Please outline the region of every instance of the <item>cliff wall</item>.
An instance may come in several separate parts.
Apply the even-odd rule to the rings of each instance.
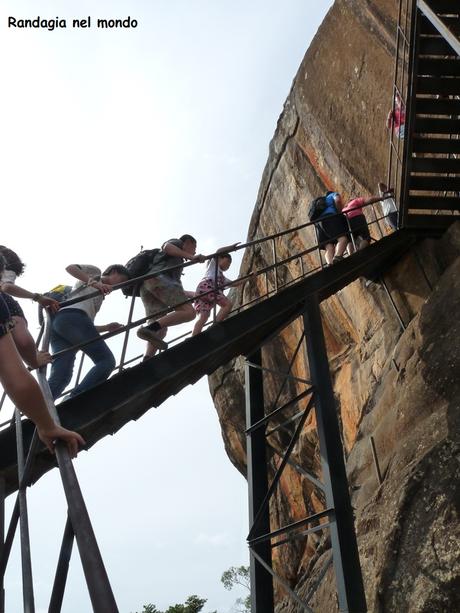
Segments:
[[[369,611],[384,613],[429,613],[460,610],[458,554],[458,436],[459,386],[460,228],[456,224],[440,241],[426,240],[388,271],[385,279],[407,329],[403,331],[386,293],[379,285],[368,288],[359,279],[322,304],[322,315],[347,464]],[[377,182],[385,179],[388,140],[384,122],[391,102],[396,4],[395,0],[336,0],[303,59],[278,122],[248,232],[249,240],[307,222],[307,203],[326,189],[336,189],[346,197],[376,193]],[[217,410],[228,455],[239,471],[246,474],[243,359],[237,359],[210,376],[210,389]],[[274,566],[300,594],[307,595],[330,557],[327,536],[317,533],[274,550]],[[288,465],[271,506],[272,529],[322,509],[322,500],[310,483]],[[284,372],[293,360],[293,373],[308,379],[308,366],[302,348],[296,353],[301,328],[295,322],[263,349],[264,364]],[[304,469],[320,476],[321,469],[313,415],[307,421],[293,456]],[[331,565],[310,604],[318,613],[332,613],[337,610],[333,573]],[[311,232],[304,230],[276,241],[278,259],[313,244]],[[270,245],[245,253],[241,274],[273,262]],[[275,469],[290,433],[283,429],[268,438],[272,449],[271,470]],[[267,406],[276,399],[280,382],[275,374],[265,378]],[[369,441],[374,438],[384,478],[382,485],[377,482]],[[277,588],[278,611],[289,613],[300,610]],[[266,291],[262,277],[245,289],[245,301]],[[305,389],[291,382],[281,392],[280,403]],[[281,275],[281,281],[294,277],[300,262],[292,262]],[[306,255],[304,265],[318,266],[317,254]],[[377,236],[386,229],[371,225],[371,234]],[[276,279],[269,275],[266,284],[273,285]]]

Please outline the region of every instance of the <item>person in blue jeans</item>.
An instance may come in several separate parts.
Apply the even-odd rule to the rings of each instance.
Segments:
[[[117,321],[106,325],[94,326],[94,319],[100,308],[105,296],[112,291],[112,286],[125,281],[129,279],[129,273],[124,266],[116,264],[109,267],[102,273],[96,266],[71,264],[65,270],[78,280],[74,286],[68,299],[82,297],[99,289],[99,295],[78,302],[68,307],[62,307],[53,318],[52,322],[50,342],[53,354],[60,352],[92,339],[95,340],[80,349],[91,359],[94,364],[76,388],[70,394],[74,396],[107,379],[115,366],[115,358],[107,345],[100,337],[100,332],[113,331],[122,326]],[[53,359],[51,373],[48,381],[53,398],[60,396],[72,379],[73,368],[77,351],[67,351]]]

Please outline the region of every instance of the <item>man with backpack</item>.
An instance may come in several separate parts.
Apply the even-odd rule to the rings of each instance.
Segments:
[[[113,331],[119,328],[121,324],[114,322],[106,325],[94,326],[94,319],[101,306],[105,296],[111,292],[113,286],[128,280],[130,275],[126,267],[117,264],[109,266],[102,274],[99,268],[89,265],[71,264],[65,270],[78,280],[73,287],[71,293],[66,295],[66,299],[79,298],[92,294],[98,289],[99,294],[77,302],[69,306],[62,306],[52,319],[51,334],[50,340],[53,354],[66,350],[73,346],[92,340],[92,342],[83,346],[81,350],[93,361],[94,365],[79,384],[72,392],[70,396],[74,396],[107,379],[115,366],[115,359],[107,345],[100,337],[100,332]],[[53,398],[58,397],[71,381],[74,363],[77,350],[71,350],[59,355],[53,359],[50,376],[48,380]]]
[[[171,239],[164,243],[160,251],[155,254],[151,265],[146,273],[159,272],[157,276],[145,280],[140,289],[140,295],[150,322],[149,324],[140,328],[137,333],[138,337],[147,341],[147,347],[144,359],[152,357],[158,349],[167,349],[167,343],[163,341],[169,327],[191,321],[195,318],[195,312],[191,303],[184,303],[189,298],[193,297],[194,293],[184,291],[181,280],[184,260],[204,262],[206,258],[200,254],[196,254],[197,243],[195,238],[189,234],[185,234],[178,239]],[[175,307],[172,311],[157,319],[153,316],[170,307]]]
[[[348,243],[348,230],[346,221],[344,217],[341,213],[342,209],[342,199],[340,194],[336,192],[328,191],[326,195],[315,199],[310,205],[309,214],[310,221],[318,222],[315,226],[315,230],[317,234],[318,244],[321,250],[325,250],[325,258],[328,266],[341,260]]]

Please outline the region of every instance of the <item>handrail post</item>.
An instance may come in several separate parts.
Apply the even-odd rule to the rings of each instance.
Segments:
[[[125,336],[123,341],[123,345],[121,354],[119,368],[119,372],[122,372],[126,355],[128,342],[129,338],[130,328],[128,327],[125,332]],[[131,326],[133,315],[136,297],[137,285],[133,287],[132,299],[131,300],[130,307],[128,315],[127,326]]]
[[[278,286],[277,265],[277,253],[276,249],[275,238],[273,238],[272,241],[272,249],[274,268],[274,283],[275,293],[279,292],[278,291]]]
[[[24,453],[22,427],[21,416],[19,410],[15,407],[16,440],[19,490],[18,495],[19,504],[20,522],[21,563],[22,567],[23,603],[25,613],[34,613],[35,609],[32,573],[30,542],[27,504],[26,489],[27,485],[22,482],[24,471]]]

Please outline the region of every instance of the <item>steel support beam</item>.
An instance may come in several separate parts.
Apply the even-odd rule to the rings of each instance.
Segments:
[[[35,613],[34,595],[32,569],[29,528],[26,488],[26,484],[22,484],[18,493],[20,520],[20,535],[21,553],[23,599],[24,613]],[[25,466],[21,416],[19,411],[16,407],[15,411],[16,433],[18,468],[18,479],[21,484],[23,477]]]
[[[0,559],[2,559],[4,554],[5,544],[5,501],[6,497],[5,486],[5,480],[2,478],[0,478]],[[0,613],[5,613],[5,605],[4,582],[4,575],[3,572],[0,576]]]
[[[118,613],[118,609],[92,526],[86,506],[69,452],[64,442],[58,439],[55,446],[55,453],[68,506],[68,513],[77,544],[87,585],[94,613]],[[58,424],[59,419],[44,371],[40,370],[38,374],[39,383],[41,387],[49,412]]]
[[[247,476],[249,492],[249,524],[251,528],[267,494],[268,490],[267,462],[266,451],[265,427],[261,427],[247,435]],[[251,613],[273,613],[274,609],[273,588],[273,579],[267,568],[271,568],[271,549],[270,542],[268,541],[250,548],[257,555],[250,555],[251,599]],[[246,423],[247,429],[264,418],[263,374],[261,370],[261,349],[248,357],[250,361],[260,368],[255,368],[247,364],[245,368],[246,388]],[[270,533],[269,504],[258,522],[258,534]],[[259,559],[263,560],[264,564],[260,563]]]
[[[316,388],[316,416],[321,458],[327,508],[335,508],[335,519],[331,523],[331,539],[340,611],[344,613],[365,613],[367,609],[354,526],[353,513],[349,493],[338,420],[337,416],[318,299],[316,296],[309,296],[306,302],[306,309],[303,316],[306,342],[311,379]]]
[[[49,606],[48,613],[60,613],[62,606],[65,588],[67,580],[68,572],[74,541],[74,532],[69,516],[67,519],[64,531],[59,558],[56,570],[55,578]]]

